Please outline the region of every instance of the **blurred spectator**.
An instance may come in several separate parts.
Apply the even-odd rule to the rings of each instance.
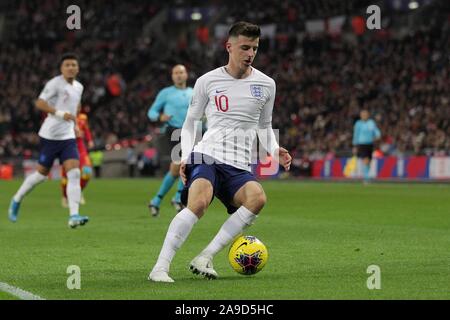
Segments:
[[[120,96],[125,88],[125,84],[123,80],[119,74],[115,73],[108,76],[106,82],[109,94],[113,97],[117,97]]]
[[[103,159],[104,155],[103,151],[99,150],[94,150],[96,151],[91,151],[89,154],[90,159],[91,159],[94,170],[95,176],[96,178],[100,178],[102,175],[101,168],[102,170]]]
[[[129,147],[128,149],[127,147],[127,163],[129,171],[129,177],[133,178],[135,175],[135,171],[138,161],[138,157],[134,148],[133,147]]]
[[[209,40],[209,29],[204,25],[202,25],[198,27],[196,31],[197,40],[203,45],[204,45],[208,44]]]

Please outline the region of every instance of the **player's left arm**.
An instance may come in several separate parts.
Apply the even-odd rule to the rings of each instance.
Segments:
[[[81,136],[81,130],[79,126],[78,119],[78,115],[80,114],[81,110],[81,103],[79,103],[77,107],[76,117],[74,129],[76,138]]]
[[[292,158],[288,151],[284,148],[280,147],[276,139],[276,136],[272,127],[272,116],[275,99],[276,89],[275,81],[270,91],[270,96],[268,100],[264,106],[260,116],[258,127],[257,131],[258,137],[262,145],[269,154],[273,156],[284,168],[287,172],[290,168]]]
[[[373,121],[374,125],[374,135],[375,141],[376,141],[380,140],[381,136],[381,132],[377,126],[375,122],[376,121]]]
[[[94,148],[94,144],[92,132],[90,129],[87,115],[84,115],[84,117],[81,128],[79,128],[83,131],[84,137],[85,138],[89,149],[90,149]]]

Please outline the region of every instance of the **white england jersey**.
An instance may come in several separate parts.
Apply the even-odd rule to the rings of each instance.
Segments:
[[[223,66],[205,74],[197,79],[181,137],[182,147],[182,159],[186,160],[192,150],[193,144],[192,134],[194,130],[193,122],[199,121],[205,113],[208,125],[208,129],[198,144],[194,147],[193,151],[208,155],[221,162],[244,170],[251,171],[251,165],[253,144],[257,135],[261,137],[261,129],[270,130],[269,144],[265,138],[261,141],[266,150],[272,154],[278,146],[271,127],[272,115],[276,90],[275,81],[253,67],[250,76],[242,79],[237,79],[231,76]]]
[[[46,101],[51,106],[58,110],[64,111],[76,116],[81,99],[83,89],[83,85],[75,79],[72,84],[66,81],[64,77],[61,75],[55,77],[48,81],[40,95],[39,98]],[[60,140],[75,139],[74,121],[67,121],[59,118],[52,114],[48,114],[38,133],[40,137],[51,140]]]

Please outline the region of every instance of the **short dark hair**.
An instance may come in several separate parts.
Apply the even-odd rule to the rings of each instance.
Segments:
[[[78,63],[78,56],[74,53],[66,53],[62,55],[59,61],[59,65],[61,68],[61,66],[65,60],[76,60]]]
[[[232,25],[232,26],[229,31],[229,37],[237,37],[240,35],[242,35],[246,37],[254,39],[255,38],[259,38],[261,34],[261,31],[259,26],[248,22],[243,21],[239,21]]]

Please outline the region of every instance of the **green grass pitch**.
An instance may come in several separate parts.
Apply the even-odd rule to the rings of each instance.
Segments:
[[[0,282],[4,282],[48,299],[357,299],[450,299],[450,189],[449,185],[397,184],[321,183],[282,181],[262,182],[269,200],[253,227],[244,232],[262,239],[268,248],[269,259],[265,269],[256,275],[248,277],[235,273],[228,264],[226,249],[213,260],[220,279],[209,281],[191,274],[187,267],[190,260],[206,246],[228,216],[219,200],[214,200],[205,217],[201,219],[173,261],[170,275],[176,280],[174,284],[151,283],[146,278],[158,255],[169,223],[175,213],[168,203],[175,189],[164,199],[160,218],[151,218],[146,206],[149,198],[159,186],[159,179],[124,179],[92,180],[85,193],[87,204],[82,207],[81,214],[89,215],[91,220],[86,226],[73,230],[67,227],[68,211],[60,207],[60,192],[58,182],[48,182],[36,188],[23,202],[18,222],[14,225],[7,220],[7,207],[11,197],[22,181],[0,181],[0,261]],[[81,268],[81,290],[67,290],[67,268],[72,264]],[[381,273],[381,290],[368,290],[367,285],[369,265],[379,265]],[[0,291],[0,299],[12,298]]]
[[[13,296],[7,293],[3,292],[0,291],[0,300],[16,300],[18,299]]]

